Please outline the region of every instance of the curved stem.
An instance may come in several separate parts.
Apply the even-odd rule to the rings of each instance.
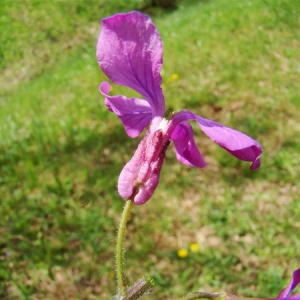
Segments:
[[[197,292],[190,293],[180,299],[181,300],[191,300],[198,299],[217,300],[275,300],[278,298],[254,298],[240,297],[230,294],[225,293],[227,292],[211,293],[202,292],[199,291]]]
[[[120,224],[118,230],[117,238],[116,253],[116,268],[117,284],[118,292],[119,296],[126,296],[127,292],[126,285],[126,281],[124,272],[123,267],[124,269],[124,243],[126,228],[127,222],[129,217],[130,211],[133,201],[129,199],[128,199],[125,204],[121,218]]]
[[[189,300],[200,299],[217,300],[226,300],[227,294],[223,293],[212,293],[201,292],[200,291],[196,292],[190,293],[181,298],[180,300]]]

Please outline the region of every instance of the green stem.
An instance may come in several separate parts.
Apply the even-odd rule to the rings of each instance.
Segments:
[[[118,292],[119,296],[126,296],[127,292],[126,285],[126,281],[124,272],[123,267],[124,269],[124,241],[125,237],[126,227],[130,212],[131,207],[133,203],[131,199],[127,200],[122,214],[117,236],[116,255],[116,268],[117,284]]]
[[[180,299],[181,300],[189,300],[200,299],[217,300],[229,300],[227,299],[228,295],[227,294],[223,292],[217,293],[213,293],[199,292],[200,291],[196,292],[190,293]],[[238,299],[233,299],[236,300],[240,300]]]

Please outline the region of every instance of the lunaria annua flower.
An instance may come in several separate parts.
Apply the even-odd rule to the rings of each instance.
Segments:
[[[194,141],[192,126],[187,122],[192,120],[197,122],[200,128],[209,138],[234,156],[241,160],[252,162],[250,169],[254,170],[260,166],[261,145],[255,140],[240,132],[199,116],[187,110],[171,114],[166,111],[164,97],[160,86],[162,81],[160,73],[162,66],[162,56],[163,48],[161,38],[156,28],[149,17],[139,12],[134,11],[122,14],[116,14],[102,20],[102,26],[97,45],[97,57],[100,68],[109,79],[116,84],[129,87],[139,93],[144,99],[128,98],[122,95],[113,96],[109,95],[111,85],[107,82],[103,82],[100,86],[100,91],[105,97],[105,103],[109,110],[116,114],[121,121],[129,137],[134,138],[140,134],[145,127],[149,126],[145,136],[140,143],[133,157],[124,167],[119,177],[118,184],[118,191],[121,197],[131,199],[137,204],[142,204],[149,200],[157,186],[159,181],[160,172],[168,145],[173,142],[175,146],[176,156],[181,163],[200,168],[205,167],[206,164]]]

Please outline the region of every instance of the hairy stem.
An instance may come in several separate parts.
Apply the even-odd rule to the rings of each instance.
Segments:
[[[126,280],[124,272],[124,242],[127,222],[129,217],[130,211],[133,201],[129,199],[130,200],[127,200],[123,210],[117,236],[116,255],[116,265],[117,287],[119,296],[126,296],[127,293]]]
[[[196,292],[190,293],[180,299],[181,300],[189,300],[200,299],[217,300],[227,300],[227,294],[223,292],[217,293],[211,293],[201,292],[200,291]],[[239,299],[234,299],[237,300]]]

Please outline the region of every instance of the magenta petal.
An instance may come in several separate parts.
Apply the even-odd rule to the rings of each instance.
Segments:
[[[108,82],[103,82],[100,86],[100,91],[105,97],[105,103],[109,110],[115,113],[121,121],[124,127],[126,132],[129,136],[133,138],[137,137],[146,126],[148,126],[151,121],[152,117],[152,111],[148,102],[144,100],[135,98],[127,98],[124,96],[109,96],[110,86]]]
[[[248,136],[240,132],[207,119],[201,117],[196,115],[189,111],[181,111],[173,116],[172,120],[174,123],[174,125],[186,120],[196,120],[199,126],[204,133],[213,141],[226,150],[231,154],[239,159],[246,161],[252,162],[250,169],[253,170],[260,166],[260,160],[259,158],[262,152],[262,148],[260,144],[256,141]]]
[[[299,300],[300,298],[300,293],[296,294],[297,295],[293,295],[289,297],[288,297],[296,286],[300,283],[300,269],[297,269],[297,270],[293,272],[292,278],[287,287],[283,290],[281,292],[277,298],[278,299],[288,298],[286,297],[290,298],[288,299]]]
[[[174,131],[172,132],[171,139],[174,142],[176,151],[176,156],[179,161],[184,164],[191,166],[202,168],[206,166],[206,164],[204,160],[195,143],[193,135],[193,130],[191,125],[185,122],[183,122],[175,127]]]
[[[197,116],[197,122],[201,129],[208,137],[230,153],[231,154],[239,159],[252,162],[250,169],[253,170],[260,166],[260,160],[259,158],[262,152],[262,148],[258,142],[246,135],[240,132],[217,123]]]
[[[160,73],[162,66],[162,54],[163,48],[160,36],[156,28],[149,17],[141,13],[135,11],[123,14],[117,14],[102,20],[102,27],[97,46],[97,57],[99,65],[104,73],[115,83],[129,87],[141,94],[149,103],[153,110],[155,115],[163,116],[165,109],[164,99],[160,85],[162,81]]]

